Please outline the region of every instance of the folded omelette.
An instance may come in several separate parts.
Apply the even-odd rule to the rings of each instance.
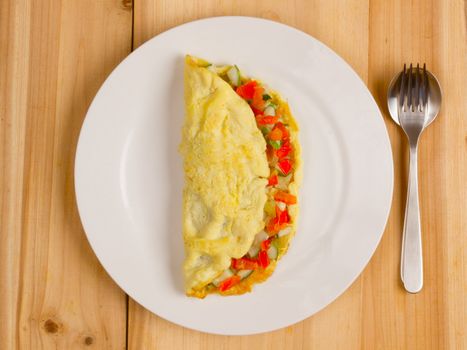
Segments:
[[[259,81],[244,77],[236,66],[216,66],[198,58],[187,56],[185,60],[185,118],[180,149],[184,161],[185,185],[183,196],[183,234],[185,250],[184,274],[186,295],[202,298],[211,292],[226,295],[241,294],[250,291],[253,284],[264,281],[274,270],[276,263],[285,252],[295,231],[298,212],[297,193],[301,175],[300,147],[297,139],[298,127],[285,101],[275,92],[270,90]]]

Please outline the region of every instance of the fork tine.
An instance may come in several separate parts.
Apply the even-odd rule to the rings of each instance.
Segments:
[[[424,92],[423,101],[423,109],[425,112],[428,107],[428,102],[429,88],[429,84],[428,75],[426,69],[426,65],[424,62],[423,69],[423,80],[424,84],[423,88]]]
[[[408,78],[407,89],[406,96],[407,94],[406,104],[407,102],[406,110],[412,110],[413,106],[412,101],[412,64],[410,64],[408,72]]]
[[[420,110],[420,105],[421,107],[420,98],[421,91],[420,76],[420,72],[419,65],[417,62],[417,65],[415,69],[415,90],[414,90],[412,102],[413,102],[413,110],[421,111]]]
[[[404,64],[403,72],[401,74],[401,79],[399,95],[399,107],[402,111],[404,108],[405,100],[405,96],[406,90],[405,92],[406,76],[406,64]]]

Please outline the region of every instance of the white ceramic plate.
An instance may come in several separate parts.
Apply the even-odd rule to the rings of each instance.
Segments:
[[[101,263],[120,287],[139,303],[159,316],[185,327],[212,333],[236,335],[270,331],[292,324],[310,316],[326,306],[345,290],[361,272],[371,257],[383,233],[391,202],[393,181],[392,157],[388,136],[379,110],[367,88],[352,69],[337,55],[319,41],[291,27],[261,19],[242,17],[218,17],[185,24],[155,37],[136,50],[117,67],[102,86],[89,109],[80,136],[76,157],[75,180],[77,200],[81,219],[89,241]],[[204,301],[184,296],[181,266],[183,255],[181,232],[182,162],[177,150],[180,140],[183,117],[183,63],[186,52],[216,63],[235,63],[248,75],[261,79],[288,99],[292,110],[301,127],[300,138],[303,150],[304,180],[300,192],[301,213],[298,232],[288,252],[269,281],[255,287],[253,293],[234,297],[208,296]]]

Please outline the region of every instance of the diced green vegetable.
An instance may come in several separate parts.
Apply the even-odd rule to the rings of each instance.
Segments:
[[[269,144],[275,149],[277,150],[280,149],[281,145],[281,141],[271,140],[269,140]]]
[[[269,200],[265,203],[264,210],[265,214],[271,217],[274,217],[276,213],[275,212],[275,208],[276,202],[273,200]]]
[[[269,127],[263,126],[265,127],[261,127],[261,131],[264,136],[266,136],[271,131],[271,127]]]
[[[265,104],[265,108],[270,107],[274,107],[272,108],[277,109],[278,105],[275,103],[271,101],[273,100],[268,100]]]
[[[271,96],[267,94],[263,94],[263,100],[266,101],[271,99]]]

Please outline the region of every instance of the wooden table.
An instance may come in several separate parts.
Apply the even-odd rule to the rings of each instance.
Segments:
[[[466,118],[467,69],[466,2],[459,0],[408,1],[404,0],[251,1],[181,0],[1,0],[0,5],[0,323],[0,349],[93,349],[466,349],[467,241],[467,141]],[[87,109],[98,88],[113,68],[134,49],[153,36],[172,27],[195,19],[222,15],[242,15],[268,18],[299,28],[327,44],[347,61],[367,84],[383,113],[391,140],[395,166],[395,183],[392,209],[384,237],[369,265],[348,290],[324,310],[300,323],[272,333],[246,337],[213,336],[185,329],[158,318],[134,302],[111,280],[97,260],[86,240],[77,212],[73,187],[73,162],[79,131]],[[389,118],[385,104],[386,86],[404,62],[425,62],[440,80],[444,94],[443,107],[439,117],[423,136],[419,157],[420,169],[421,216],[423,222],[425,286],[421,293],[413,296],[404,292],[399,280],[399,262],[407,177],[407,145],[404,135]]]

